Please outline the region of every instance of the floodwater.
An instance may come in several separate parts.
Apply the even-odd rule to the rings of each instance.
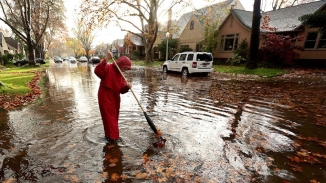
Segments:
[[[119,123],[121,140],[112,144],[106,144],[97,101],[97,90],[99,86],[99,80],[93,72],[95,66],[84,63],[72,63],[65,62],[61,64],[51,64],[46,73],[47,83],[47,90],[41,101],[19,110],[0,112],[0,181],[9,182],[174,182],[287,182],[299,183],[313,181],[326,182],[326,138],[325,134],[326,124],[326,74],[295,77],[269,78],[249,77],[238,75],[215,74],[208,77],[190,76],[184,78],[178,74],[172,73],[164,74],[157,68],[134,67],[125,74],[133,86],[133,90],[147,113],[167,141],[163,148],[152,147],[157,138],[149,126],[137,102],[131,92],[121,96],[121,108]]]

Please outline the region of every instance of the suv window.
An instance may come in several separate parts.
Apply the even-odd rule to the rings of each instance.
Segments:
[[[192,61],[193,60],[194,54],[188,54],[187,61]]]
[[[187,54],[181,54],[181,57],[180,55],[179,61],[185,61],[187,56]]]
[[[212,61],[213,59],[212,60],[212,55],[210,54],[197,54],[197,61]]]
[[[173,57],[172,61],[177,61],[180,55],[178,54],[174,57]]]

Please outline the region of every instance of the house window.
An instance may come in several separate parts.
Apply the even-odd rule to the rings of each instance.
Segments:
[[[127,46],[126,49],[126,54],[129,54],[129,46]]]
[[[194,21],[192,20],[190,24],[190,30],[193,30],[194,28]]]
[[[318,43],[318,48],[326,48],[326,34],[322,35],[320,37],[319,45]]]
[[[226,35],[222,35],[221,39],[220,50],[223,51],[231,51],[235,50],[238,46],[238,44],[239,34],[230,34]]]
[[[312,32],[308,33],[304,46],[304,48],[311,49],[326,48],[326,35],[322,35],[321,33],[315,32]]]
[[[316,32],[312,32],[314,33],[308,33],[308,35],[306,39],[306,41],[304,47],[305,48],[315,48],[315,45],[317,41],[318,33]]]

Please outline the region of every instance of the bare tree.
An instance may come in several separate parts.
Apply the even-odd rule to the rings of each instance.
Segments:
[[[91,49],[92,44],[94,39],[94,37],[92,29],[89,29],[86,23],[80,23],[77,30],[75,31],[77,38],[80,42],[86,53],[86,57],[89,58],[89,52]]]
[[[40,45],[44,45],[44,40],[43,36],[46,32],[51,14],[56,13],[53,9],[54,6],[61,2],[62,4],[62,0],[7,0],[1,0],[0,5],[2,13],[2,16],[0,16],[0,20],[4,22],[28,47],[28,51],[29,65],[35,65],[35,56],[34,52],[38,47]],[[44,46],[41,47],[44,49]]]
[[[105,26],[112,22],[116,22],[117,25],[120,26],[121,30],[131,33],[142,38],[145,48],[146,55],[145,60],[147,62],[151,62],[153,56],[152,51],[153,45],[156,40],[158,32],[158,14],[163,12],[167,13],[167,11],[176,5],[182,3],[187,4],[191,4],[189,0],[145,0],[141,1],[137,0],[123,0],[119,1],[111,0],[99,0],[95,3],[89,0],[84,0],[81,6],[81,12],[83,12],[85,17],[90,15],[92,27],[96,24],[101,24]]]

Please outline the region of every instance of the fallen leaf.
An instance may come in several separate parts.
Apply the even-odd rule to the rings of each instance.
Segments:
[[[109,167],[115,167],[116,165],[116,163],[113,163],[109,164]]]
[[[110,158],[110,163],[117,163],[119,161],[118,158]]]
[[[119,178],[120,180],[120,176],[118,174],[114,173],[112,175],[111,173],[110,181],[118,181]]]

